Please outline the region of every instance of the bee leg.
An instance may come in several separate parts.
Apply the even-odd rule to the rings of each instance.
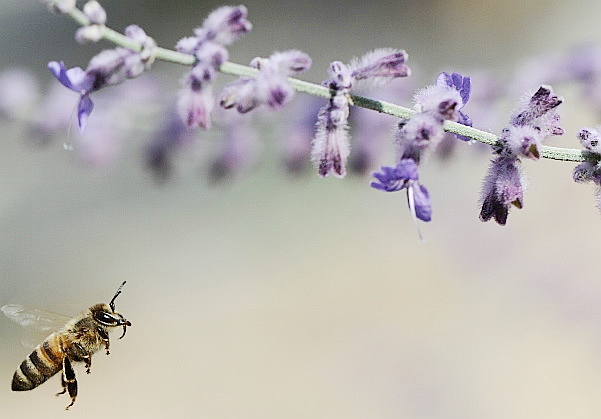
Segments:
[[[85,356],[84,359],[86,369],[86,373],[89,374],[91,373],[91,363],[92,365],[91,356],[89,355],[87,356]]]
[[[108,355],[110,354],[109,347],[110,346],[109,337],[108,333],[103,329],[99,327],[98,326],[97,330],[104,342],[106,351],[106,355]]]
[[[68,410],[74,403],[77,395],[77,382],[74,370],[68,357],[66,355],[63,361],[63,371],[62,380],[63,390],[60,394],[64,394],[67,389],[72,402],[64,409]]]

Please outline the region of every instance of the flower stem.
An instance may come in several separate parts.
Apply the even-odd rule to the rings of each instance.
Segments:
[[[410,109],[390,103],[359,96],[352,95],[352,105],[373,110],[400,118],[409,119],[414,112]],[[582,162],[586,160],[599,159],[594,154],[583,150],[546,146],[542,146],[541,157],[554,160],[576,162]],[[488,145],[494,145],[498,143],[498,136],[488,132],[483,131],[447,120],[444,125],[445,131],[463,136]],[[296,91],[325,98],[331,98],[331,91],[327,87],[295,78],[287,78]],[[186,66],[194,65],[196,58],[191,55],[160,47],[156,51],[155,59],[174,63]],[[104,39],[117,45],[135,51],[141,51],[141,45],[135,41],[112,29],[105,27],[103,34]],[[221,73],[237,76],[253,77],[258,71],[251,67],[231,62],[224,62],[219,69]],[[73,8],[67,14],[80,25],[85,26],[90,24],[89,20],[82,11],[77,8]]]

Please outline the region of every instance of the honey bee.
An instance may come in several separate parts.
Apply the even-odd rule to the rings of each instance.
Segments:
[[[33,351],[20,365],[14,373],[12,381],[12,391],[19,391],[31,390],[43,383],[62,369],[61,381],[63,389],[58,395],[68,392],[72,402],[65,409],[69,409],[74,403],[76,399],[78,388],[73,362],[85,362],[86,373],[90,373],[92,355],[104,347],[109,356],[109,332],[118,326],[123,326],[123,332],[119,339],[123,338],[126,332],[126,327],[132,324],[115,310],[115,301],[126,282],[124,281],[118,289],[109,304],[101,303],[93,305],[80,315],[67,321],[61,329],[51,334],[40,344]],[[53,321],[43,310],[12,304],[3,306],[0,310],[10,319],[24,326],[33,326],[43,330],[48,330]]]

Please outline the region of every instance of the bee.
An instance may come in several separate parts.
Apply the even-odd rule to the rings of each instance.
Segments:
[[[72,364],[76,362],[85,362],[86,373],[90,374],[92,355],[104,347],[109,356],[109,332],[117,327],[123,327],[123,332],[119,339],[125,336],[127,326],[132,324],[120,314],[115,311],[115,299],[119,296],[126,281],[124,281],[117,290],[109,304],[101,303],[93,305],[80,315],[67,321],[61,329],[51,334],[40,344],[33,351],[20,365],[14,373],[12,381],[12,391],[19,391],[32,390],[62,370],[61,382],[63,390],[56,396],[68,392],[72,402],[65,409],[70,408],[76,400],[78,389],[75,371]],[[47,314],[37,309],[12,304],[3,306],[0,310],[10,319],[24,326],[38,326],[42,330],[48,330],[48,324],[52,322]]]

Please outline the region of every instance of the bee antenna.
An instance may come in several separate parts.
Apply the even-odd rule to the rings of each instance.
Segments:
[[[127,281],[123,281],[123,282],[119,287],[116,292],[109,304],[110,308],[114,311],[115,311],[115,299],[120,295],[122,291],[121,291],[126,282]]]

